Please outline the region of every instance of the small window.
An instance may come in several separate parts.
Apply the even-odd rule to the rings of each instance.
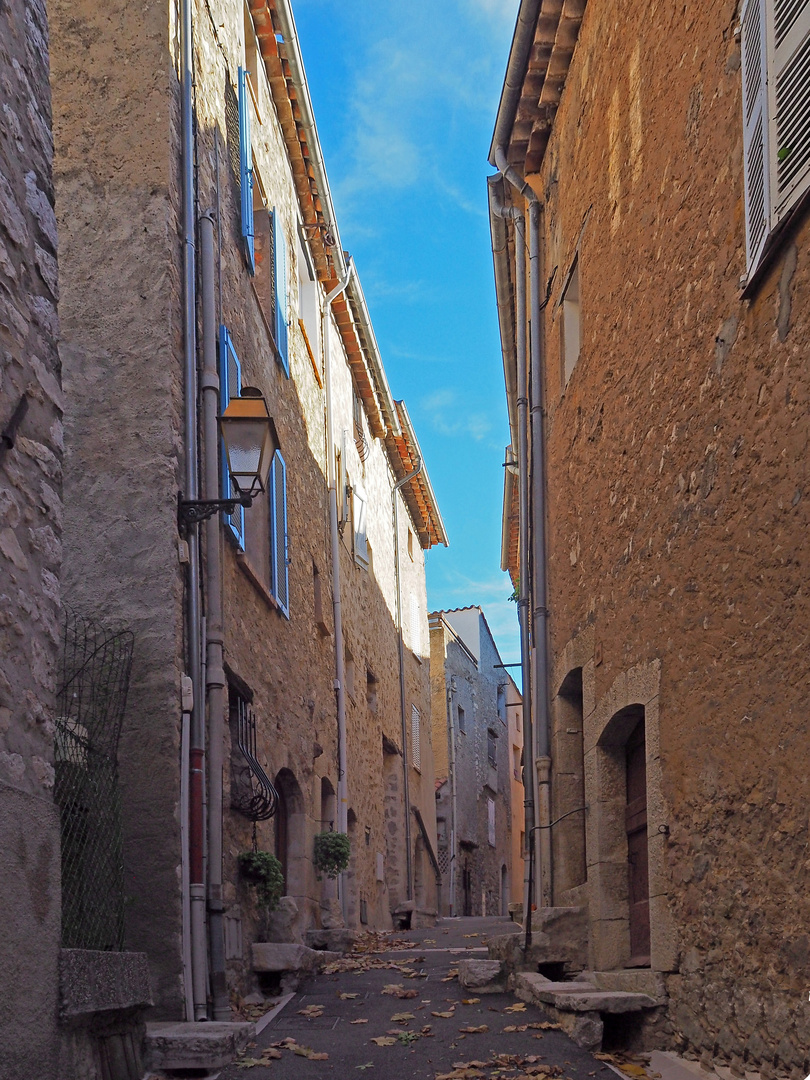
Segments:
[[[460,704],[457,708],[458,729],[462,733],[466,733],[466,716],[464,708]]]
[[[502,724],[506,725],[507,720],[506,697],[506,688],[505,684],[500,684],[497,689],[497,707],[498,717]]]
[[[314,603],[314,621],[321,634],[326,635],[330,633],[329,628],[325,620],[324,613],[321,576],[317,566],[313,560],[313,581]]]
[[[345,647],[344,658],[344,669],[345,685],[346,691],[354,701],[355,696],[355,664],[353,655],[347,646]]]
[[[518,708],[515,713],[515,722],[517,731],[521,731],[522,727],[521,716],[521,712]]]
[[[224,412],[232,398],[238,398],[241,392],[241,365],[228,330],[221,324],[219,338],[220,410]],[[234,513],[222,515],[230,536],[234,540],[240,551],[245,549],[245,507],[237,506]],[[236,496],[230,475],[224,441],[221,445],[220,483],[222,499]]]
[[[352,490],[352,507],[355,562],[368,570],[369,564],[369,549],[367,537],[367,502],[365,492],[362,488],[355,486]]]
[[[378,680],[371,670],[367,668],[366,675],[366,697],[368,709],[371,713],[376,714],[377,710],[377,690]]]
[[[493,768],[497,768],[497,738],[496,734],[493,730],[489,729],[487,733],[487,753],[489,766]]]
[[[575,261],[562,297],[561,340],[561,350],[563,373],[563,386],[566,386],[578,361],[580,352],[580,300],[578,256]]]
[[[408,527],[407,540],[407,550],[409,558],[413,561],[414,557],[414,536],[413,532],[410,527]]]
[[[521,748],[517,746],[513,746],[513,773],[514,779],[519,781],[521,778],[521,763],[522,753]]]
[[[420,731],[420,712],[416,706],[412,704],[411,725],[412,762],[415,769],[421,771],[421,754]]]
[[[271,584],[271,591],[282,612],[288,617],[290,613],[289,580],[289,546],[287,526],[287,488],[286,465],[280,451],[276,450],[271,465],[269,494],[270,522]]]
[[[496,847],[496,830],[495,801],[488,796],[487,803],[488,837],[489,846]]]

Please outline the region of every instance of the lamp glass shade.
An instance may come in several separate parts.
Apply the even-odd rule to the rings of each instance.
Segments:
[[[277,435],[264,398],[260,395],[245,396],[246,387],[241,397],[232,399],[220,419],[220,426],[226,451],[231,478],[239,493],[245,495],[255,495],[265,489],[273,455],[278,446]]]

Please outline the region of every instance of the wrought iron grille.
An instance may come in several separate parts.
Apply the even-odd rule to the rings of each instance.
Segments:
[[[55,738],[55,798],[60,811],[62,860],[62,947],[101,950],[123,949],[124,895],[121,811],[118,781],[117,750],[128,690],[134,639],[129,631],[109,632],[68,608],[64,613],[63,644]]]
[[[235,730],[235,740],[239,755],[234,765],[231,795],[231,807],[253,822],[268,820],[276,813],[278,802],[278,793],[259,762],[257,752],[256,717],[244,698],[232,692],[230,697],[231,722]]]

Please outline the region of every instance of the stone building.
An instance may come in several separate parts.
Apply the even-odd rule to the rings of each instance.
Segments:
[[[58,657],[62,495],[62,405],[57,348],[57,240],[53,201],[47,18],[44,4],[15,1],[0,8],[0,83],[3,101],[3,122],[0,126],[0,900],[4,914],[0,945],[0,995],[4,1003],[0,1024],[4,1075],[16,1079],[29,1076],[32,1062],[39,1061],[43,1075],[54,1075],[58,1051],[56,1027],[60,920],[59,816],[54,804],[54,721]]]
[[[439,864],[442,871],[441,914],[457,916],[506,914],[516,888],[519,897],[524,867],[519,852],[516,859],[513,838],[516,817],[522,812],[522,784],[515,785],[515,774],[520,775],[520,752],[509,713],[507,702],[520,702],[518,690],[506,672],[481,607],[472,607],[430,613],[430,646],[433,744],[436,778],[436,806]]]
[[[666,995],[654,1037],[671,1048],[748,1073],[801,1077],[810,1071],[806,784],[808,675],[802,647],[810,628],[802,555],[807,536],[808,343],[810,146],[805,133],[810,83],[802,72],[810,46],[810,7],[747,0],[700,4],[522,0],[489,159],[501,172],[489,184],[495,272],[513,450],[521,476],[506,476],[504,561],[530,603],[534,744],[540,811],[558,822],[543,853],[542,904],[586,908],[590,968],[624,975],[612,984]]]
[[[105,6],[56,0],[51,11],[56,200],[61,242],[61,356],[65,396],[64,596],[75,607],[134,633],[132,676],[120,747],[127,908],[126,943],[148,954],[156,1019],[230,1020],[229,996],[256,988],[251,946],[259,940],[296,940],[322,925],[379,928],[436,917],[437,877],[424,550],[447,539],[407,409],[391,395],[357,273],[341,246],[290,6],[283,0]],[[231,499],[234,493],[217,435],[217,416],[247,387],[258,388],[268,406],[277,440],[267,487],[249,507],[231,506],[197,524],[177,501]],[[285,880],[285,919],[268,919],[239,871],[238,856],[254,847],[278,854]],[[330,829],[349,832],[352,861],[338,883],[319,877],[313,865],[314,836]]]

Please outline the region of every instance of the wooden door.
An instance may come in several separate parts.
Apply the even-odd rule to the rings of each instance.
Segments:
[[[627,802],[625,819],[628,849],[630,947],[631,955],[629,966],[648,966],[650,962],[650,929],[647,830],[646,765],[645,728],[643,718],[633,730],[626,745]]]

